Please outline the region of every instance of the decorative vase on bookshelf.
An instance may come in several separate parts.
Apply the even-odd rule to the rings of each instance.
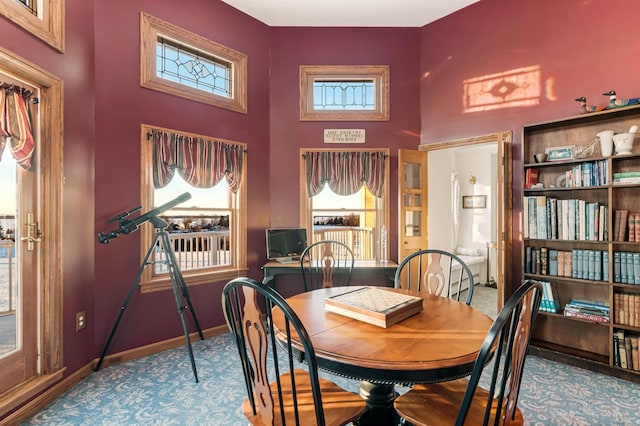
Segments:
[[[612,136],[615,146],[617,155],[624,154],[630,154],[632,150],[634,138],[637,130],[637,126],[632,126],[629,132],[616,134]]]
[[[603,157],[611,157],[613,150],[613,140],[614,130],[606,130],[598,133],[595,135],[600,142],[601,153]]]

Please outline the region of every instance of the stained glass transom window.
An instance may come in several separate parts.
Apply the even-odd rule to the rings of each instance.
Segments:
[[[231,63],[193,48],[159,36],[157,42],[157,62],[156,69],[158,77],[221,96],[232,98],[231,79],[233,68]]]
[[[315,80],[313,84],[313,98],[315,110],[374,110],[376,89],[374,80],[355,80],[337,81]]]

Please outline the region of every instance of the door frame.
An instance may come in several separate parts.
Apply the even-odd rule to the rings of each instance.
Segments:
[[[62,239],[63,133],[63,83],[61,79],[45,70],[5,49],[0,46],[0,68],[5,72],[40,88],[40,113],[38,154],[39,173],[37,177],[39,186],[38,203],[41,214],[36,216],[42,233],[39,251],[47,256],[41,256],[37,278],[39,282],[37,307],[39,311],[37,344],[38,358],[37,372],[35,376],[0,396],[0,418],[63,378],[62,309]]]
[[[498,312],[502,307],[505,301],[510,297],[513,291],[512,286],[505,283],[511,283],[512,245],[512,161],[512,142],[513,138],[512,131],[502,131],[494,133],[463,139],[419,145],[419,151],[428,153],[431,151],[475,145],[487,144],[492,142],[497,144],[497,183],[495,188],[497,197],[497,233],[498,237],[496,243],[496,278],[498,299],[497,304]],[[425,198],[425,208],[428,217],[428,197]],[[428,195],[428,183],[426,189]]]

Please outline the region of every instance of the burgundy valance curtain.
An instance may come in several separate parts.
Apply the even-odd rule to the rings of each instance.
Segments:
[[[153,144],[153,180],[155,188],[165,187],[172,179],[176,171],[187,182],[197,188],[210,188],[216,185],[224,177],[227,181],[230,190],[235,193],[240,186],[242,173],[244,149],[241,145],[217,141],[206,140],[202,138],[188,136],[156,129],[152,129],[149,134]]]
[[[19,166],[27,170],[31,169],[31,161],[35,147],[35,143],[33,135],[32,119],[30,112],[29,105],[32,95],[32,91],[10,84],[0,82],[0,159],[8,140],[11,154]]]
[[[340,195],[350,195],[358,192],[364,184],[374,196],[379,197],[383,196],[385,157],[386,153],[373,151],[359,151],[349,152],[345,151],[335,152],[331,151],[309,152],[304,153],[306,168],[307,191],[309,198],[319,194],[327,183],[332,191]]]

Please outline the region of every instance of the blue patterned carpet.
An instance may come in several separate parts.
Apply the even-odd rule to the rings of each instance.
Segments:
[[[230,335],[224,334],[207,340],[194,342],[193,347],[200,383],[195,383],[186,349],[182,347],[104,369],[91,375],[23,424],[28,425],[179,425],[248,425],[240,409],[245,392],[236,350]],[[534,357],[528,356],[518,405],[524,413],[525,425],[640,425],[639,407],[640,397],[640,385]],[[345,388],[357,392],[357,382],[332,376],[327,376]]]

